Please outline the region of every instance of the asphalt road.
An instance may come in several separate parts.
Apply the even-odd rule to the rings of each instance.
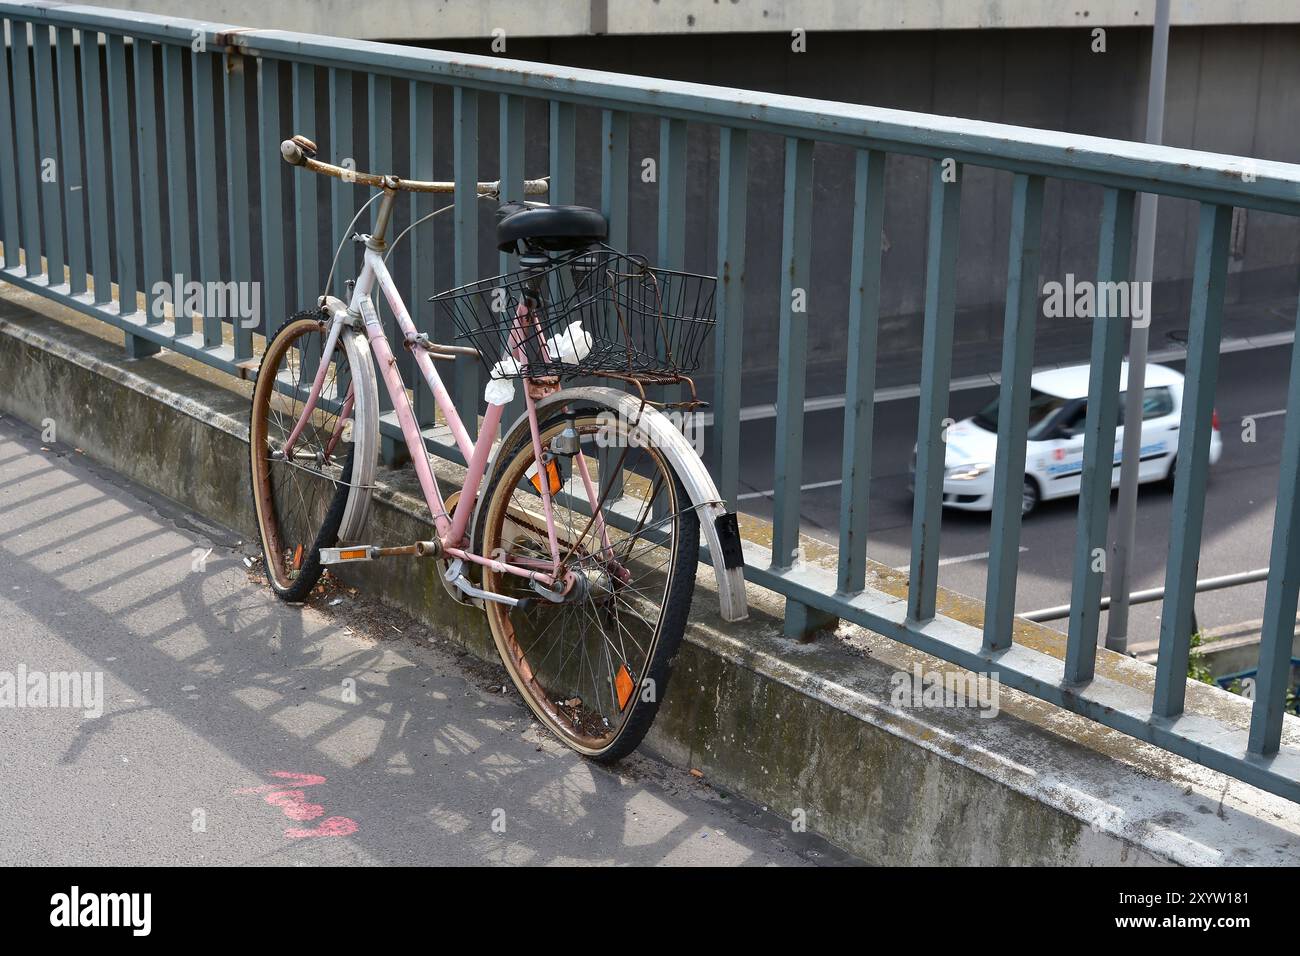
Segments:
[[[1291,347],[1286,346],[1222,354],[1216,405],[1221,418],[1224,454],[1209,476],[1200,578],[1267,567],[1284,421],[1281,415],[1257,418],[1255,443],[1243,443],[1242,417],[1280,411],[1285,404]],[[908,462],[917,432],[917,399],[897,399],[877,404],[868,547],[869,557],[895,568],[910,562],[912,497],[908,489]],[[1072,551],[1077,519],[1077,497],[1045,502],[1024,522],[1016,607],[1020,613],[1069,603]],[[801,514],[806,532],[831,541],[838,539],[843,412],[837,409],[807,413]],[[989,543],[989,515],[945,510],[942,528],[940,586],[980,598],[984,594]],[[1171,494],[1159,486],[1143,486],[1139,493],[1137,547],[1132,563],[1134,589],[1163,586],[1170,524]],[[1199,624],[1207,629],[1261,618],[1264,583],[1201,594],[1196,605]],[[743,495],[771,490],[775,421],[769,418],[742,423]],[[1130,615],[1130,646],[1140,646],[1158,637],[1160,603],[1135,606]],[[952,392],[949,415],[959,420],[976,412],[997,394],[993,387]],[[770,517],[771,501],[762,497],[747,497],[740,504],[742,510]],[[1064,630],[1066,621],[1049,624]]]
[[[238,540],[91,466],[73,448],[42,444],[33,430],[0,417],[0,686],[20,673],[84,672],[102,675],[102,716],[86,717],[83,709],[8,706],[0,693],[0,865],[271,864],[797,864],[850,862],[811,834],[793,834],[788,822],[646,756],[635,755],[611,770],[584,761],[541,732],[512,691],[503,694],[504,670],[464,656],[433,631],[346,593],[322,599],[319,607],[287,607],[250,579]],[[355,703],[344,700],[345,682],[355,681]]]

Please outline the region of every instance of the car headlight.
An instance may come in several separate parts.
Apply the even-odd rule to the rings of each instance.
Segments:
[[[945,478],[953,480],[972,480],[981,476],[991,470],[993,466],[988,463],[969,463],[948,467],[945,471]]]

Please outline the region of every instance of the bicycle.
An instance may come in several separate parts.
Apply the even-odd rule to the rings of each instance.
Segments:
[[[453,320],[458,344],[438,344],[418,332],[385,264],[394,201],[400,192],[454,193],[455,185],[343,169],[316,159],[315,143],[296,135],[280,147],[286,163],[378,189],[357,215],[379,199],[373,234],[354,237],[364,244],[363,263],[346,303],[325,292],[311,309],[294,315],[269,339],[256,377],[250,417],[250,478],[268,582],[279,598],[304,601],[327,567],[400,556],[431,558],[443,585],[455,600],[484,608],[496,647],[520,695],[540,722],[572,749],[597,760],[614,761],[640,744],[663,698],[692,603],[702,530],[717,577],[721,612],[728,621],[746,617],[742,553],[735,514],[727,510],[696,451],[644,390],[647,385],[677,384],[691,391],[681,408],[699,407],[690,373],[713,323],[713,277],[661,270],[606,246],[606,221],[597,210],[524,200],[500,206],[497,246],[518,256],[520,270],[440,293],[432,298]],[[388,546],[361,543],[375,486],[379,428],[377,363],[436,531],[435,539]],[[403,341],[467,465],[463,486],[444,500],[372,295],[377,287],[387,301]],[[433,361],[478,358],[489,372],[479,436],[472,442]],[[494,441],[516,382],[523,382],[525,412]],[[561,386],[564,379],[603,377],[635,387],[636,393],[600,385]],[[479,183],[478,195],[499,200],[499,183]],[[525,195],[542,194],[547,182],[526,182]]]

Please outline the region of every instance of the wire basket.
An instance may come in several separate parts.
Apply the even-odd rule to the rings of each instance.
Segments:
[[[451,317],[457,341],[476,347],[490,375],[499,378],[531,378],[609,374],[653,381],[687,375],[699,367],[702,348],[715,324],[714,303],[716,277],[649,267],[645,259],[598,246],[541,269],[526,269],[448,290],[431,298]],[[518,307],[525,297],[534,304],[526,316],[518,316]]]

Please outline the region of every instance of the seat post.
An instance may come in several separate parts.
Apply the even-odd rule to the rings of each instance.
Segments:
[[[550,258],[544,252],[530,251],[519,255],[519,265],[529,274],[525,292],[525,297],[530,307],[535,307],[540,300],[540,286],[546,270],[550,265]]]

